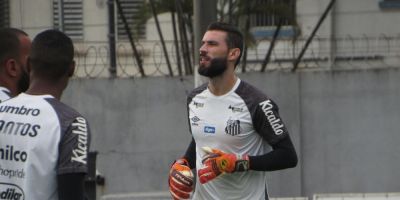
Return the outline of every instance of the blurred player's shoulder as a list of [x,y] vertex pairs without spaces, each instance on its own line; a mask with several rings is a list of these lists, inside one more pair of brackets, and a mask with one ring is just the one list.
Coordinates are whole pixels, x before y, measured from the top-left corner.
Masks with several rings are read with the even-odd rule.
[[45,100],[51,105],[57,114],[60,118],[61,119],[68,120],[74,119],[78,117],[83,117],[79,112],[70,106],[54,98],[46,98]]
[[6,88],[0,86],[0,103],[11,98],[11,96],[10,91]]
[[191,98],[189,99],[193,98],[193,97],[207,89],[208,83],[205,83],[201,85],[194,89],[188,94],[188,98]]
[[241,82],[237,89],[235,91],[240,97],[246,101],[250,101],[255,102],[255,103],[264,101],[270,98],[262,91],[251,84],[245,81],[241,80]]

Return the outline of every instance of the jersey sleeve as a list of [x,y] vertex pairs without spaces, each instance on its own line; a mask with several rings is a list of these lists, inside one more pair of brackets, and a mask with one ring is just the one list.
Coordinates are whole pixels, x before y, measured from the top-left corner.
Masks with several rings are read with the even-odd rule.
[[90,140],[90,129],[86,119],[80,116],[73,119],[69,124],[62,135],[62,137],[59,146],[59,155],[58,170],[58,174],[75,173],[87,173],[88,167],[88,156]]
[[255,130],[270,144],[273,145],[275,144],[288,135],[287,129],[284,123],[279,114],[279,110],[277,105],[270,99],[267,99],[257,104],[255,110],[253,118],[253,122]]

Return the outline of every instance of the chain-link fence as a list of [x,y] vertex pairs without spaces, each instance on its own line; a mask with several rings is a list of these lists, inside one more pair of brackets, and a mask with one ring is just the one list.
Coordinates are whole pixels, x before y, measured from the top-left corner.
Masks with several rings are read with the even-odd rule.
[[[237,72],[261,71],[263,62],[267,63],[264,71],[279,70],[288,70],[293,69],[296,59],[300,59],[298,69],[324,69],[328,70],[337,69],[355,69],[391,67],[400,67],[400,35],[394,36],[380,35],[379,37],[361,36],[354,36],[348,35],[341,37],[331,38],[315,36],[302,58],[298,57],[308,37],[299,37],[295,40],[280,40],[276,42],[274,47],[267,62],[265,61],[267,53],[270,47],[271,40],[258,40],[254,46],[248,47],[246,63],[242,60],[237,68]],[[145,76],[173,76],[188,75],[193,73],[193,67],[197,62],[193,65],[193,50],[189,52],[192,63],[188,66],[185,61],[186,55],[175,48],[176,45],[181,46],[181,41],[176,44],[172,41],[166,41],[166,46],[167,52],[163,51],[160,41],[137,41],[136,48],[143,63],[143,69]],[[108,46],[106,42],[90,42],[85,43],[75,43],[76,55],[75,59],[77,63],[76,77],[87,77],[91,78],[104,77],[109,77],[109,60],[110,54]],[[142,76],[135,58],[131,47],[128,42],[118,42],[116,50],[117,60],[117,77],[126,77],[130,78]],[[169,70],[166,60],[166,53],[171,64],[172,74]]]

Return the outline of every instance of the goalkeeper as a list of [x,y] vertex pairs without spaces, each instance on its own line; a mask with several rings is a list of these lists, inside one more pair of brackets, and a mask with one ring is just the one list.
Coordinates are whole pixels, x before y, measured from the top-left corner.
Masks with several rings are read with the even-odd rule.
[[[263,93],[251,85],[239,79],[234,72],[243,51],[243,37],[236,27],[220,22],[216,22],[209,25],[207,30],[203,37],[200,49],[200,57],[198,73],[209,78],[209,82],[195,89],[189,94],[187,103],[188,109],[188,117],[192,140],[184,156],[176,161],[170,169],[169,182],[170,193],[174,199],[213,199],[264,200],[269,198],[266,190],[267,180],[267,171],[279,170],[296,166],[298,161],[295,150],[286,128],[279,114],[277,105]],[[196,170],[196,178],[186,172],[188,168]]]

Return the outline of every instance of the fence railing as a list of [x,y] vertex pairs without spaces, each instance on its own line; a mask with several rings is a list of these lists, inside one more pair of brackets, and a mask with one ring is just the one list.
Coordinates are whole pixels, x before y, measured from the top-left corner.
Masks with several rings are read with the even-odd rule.
[[[378,37],[372,37],[364,35],[358,37],[349,35],[341,37],[331,38],[316,36],[307,49],[299,64],[299,69],[318,69],[365,68],[390,67],[400,67],[400,35],[394,36],[381,35]],[[76,52],[75,60],[77,64],[76,77],[87,77],[91,78],[102,77],[109,77],[109,49],[106,42],[85,42],[75,44]],[[136,46],[143,61],[144,72],[146,76],[168,76],[170,75],[160,41],[137,41]],[[280,40],[276,42],[269,61],[265,71],[276,70],[287,70],[292,68],[294,62],[306,41],[307,37],[299,37],[295,40]],[[138,66],[132,52],[132,49],[128,42],[117,42],[117,77],[124,77],[128,78],[137,77],[141,77]],[[243,59],[237,68],[238,72],[261,71],[261,67],[270,45],[271,40],[260,40],[253,46],[248,48],[246,66],[243,66]],[[182,52],[177,52],[173,41],[166,41],[167,48],[169,59],[171,63],[173,76],[192,74],[191,70],[187,70],[184,65],[184,57]],[[189,54],[193,57],[193,51]],[[182,69],[177,69],[179,65]]]

